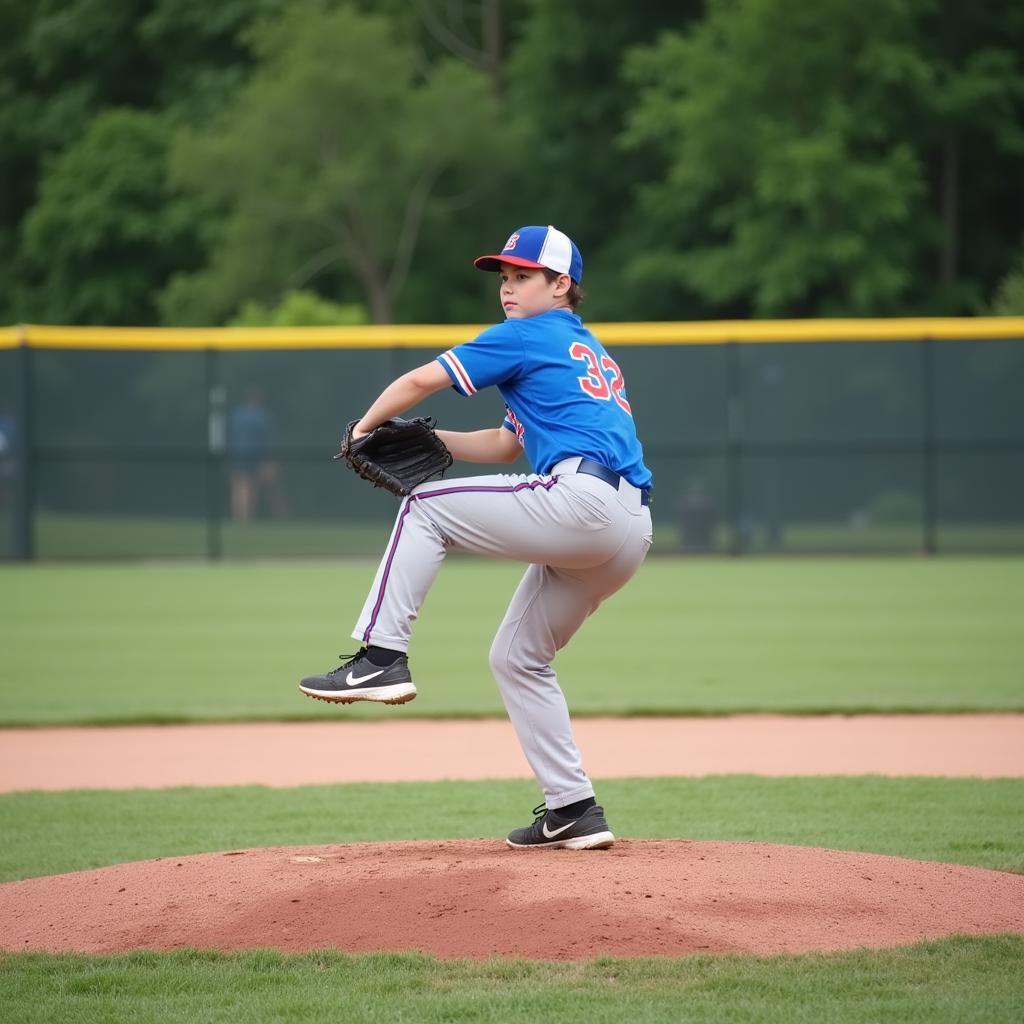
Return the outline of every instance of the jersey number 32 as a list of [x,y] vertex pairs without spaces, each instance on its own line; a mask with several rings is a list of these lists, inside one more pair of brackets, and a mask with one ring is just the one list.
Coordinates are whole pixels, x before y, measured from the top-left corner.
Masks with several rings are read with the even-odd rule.
[[[580,360],[585,363],[587,374],[578,378],[580,388],[587,394],[596,399],[606,401],[613,399],[626,413],[631,415],[631,407],[624,395],[625,385],[622,373],[615,361],[607,353],[599,359],[592,349],[581,342],[576,342],[568,349],[572,360]],[[605,374],[610,374],[610,380]]]

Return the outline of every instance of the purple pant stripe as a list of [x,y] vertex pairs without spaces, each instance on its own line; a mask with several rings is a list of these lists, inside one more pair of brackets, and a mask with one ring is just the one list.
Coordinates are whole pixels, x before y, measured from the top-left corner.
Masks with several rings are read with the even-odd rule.
[[410,509],[413,501],[459,493],[513,493],[525,489],[534,489],[538,487],[549,489],[557,482],[559,477],[555,476],[546,481],[540,480],[520,483],[513,486],[475,486],[451,487],[428,492],[422,492],[408,497],[402,510],[389,550],[376,601],[368,624],[363,634],[363,642],[368,644],[382,604],[392,564],[402,532],[404,520]]

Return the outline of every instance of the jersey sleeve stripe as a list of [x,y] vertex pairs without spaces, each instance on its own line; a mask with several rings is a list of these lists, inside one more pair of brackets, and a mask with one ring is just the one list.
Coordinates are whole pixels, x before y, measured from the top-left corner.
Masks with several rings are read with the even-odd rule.
[[448,350],[439,357],[463,392],[468,396],[477,392],[469,375],[460,361],[453,351]]

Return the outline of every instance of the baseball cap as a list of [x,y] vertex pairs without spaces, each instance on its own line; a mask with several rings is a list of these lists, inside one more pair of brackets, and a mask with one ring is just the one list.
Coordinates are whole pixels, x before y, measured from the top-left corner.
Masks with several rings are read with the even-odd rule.
[[500,254],[479,256],[474,262],[475,267],[485,271],[498,271],[502,262],[536,269],[546,268],[561,274],[567,274],[578,284],[581,280],[583,267],[581,254],[569,236],[551,225],[543,226],[527,226],[519,228],[510,236]]

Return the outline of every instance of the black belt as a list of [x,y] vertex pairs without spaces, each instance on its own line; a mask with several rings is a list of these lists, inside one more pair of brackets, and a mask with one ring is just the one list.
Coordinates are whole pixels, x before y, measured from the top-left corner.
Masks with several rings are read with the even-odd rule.
[[[613,471],[596,461],[584,458],[580,462],[576,472],[582,474],[594,476],[602,480],[617,489],[622,478],[619,474]],[[650,503],[650,488],[641,488],[641,504],[647,507]]]

